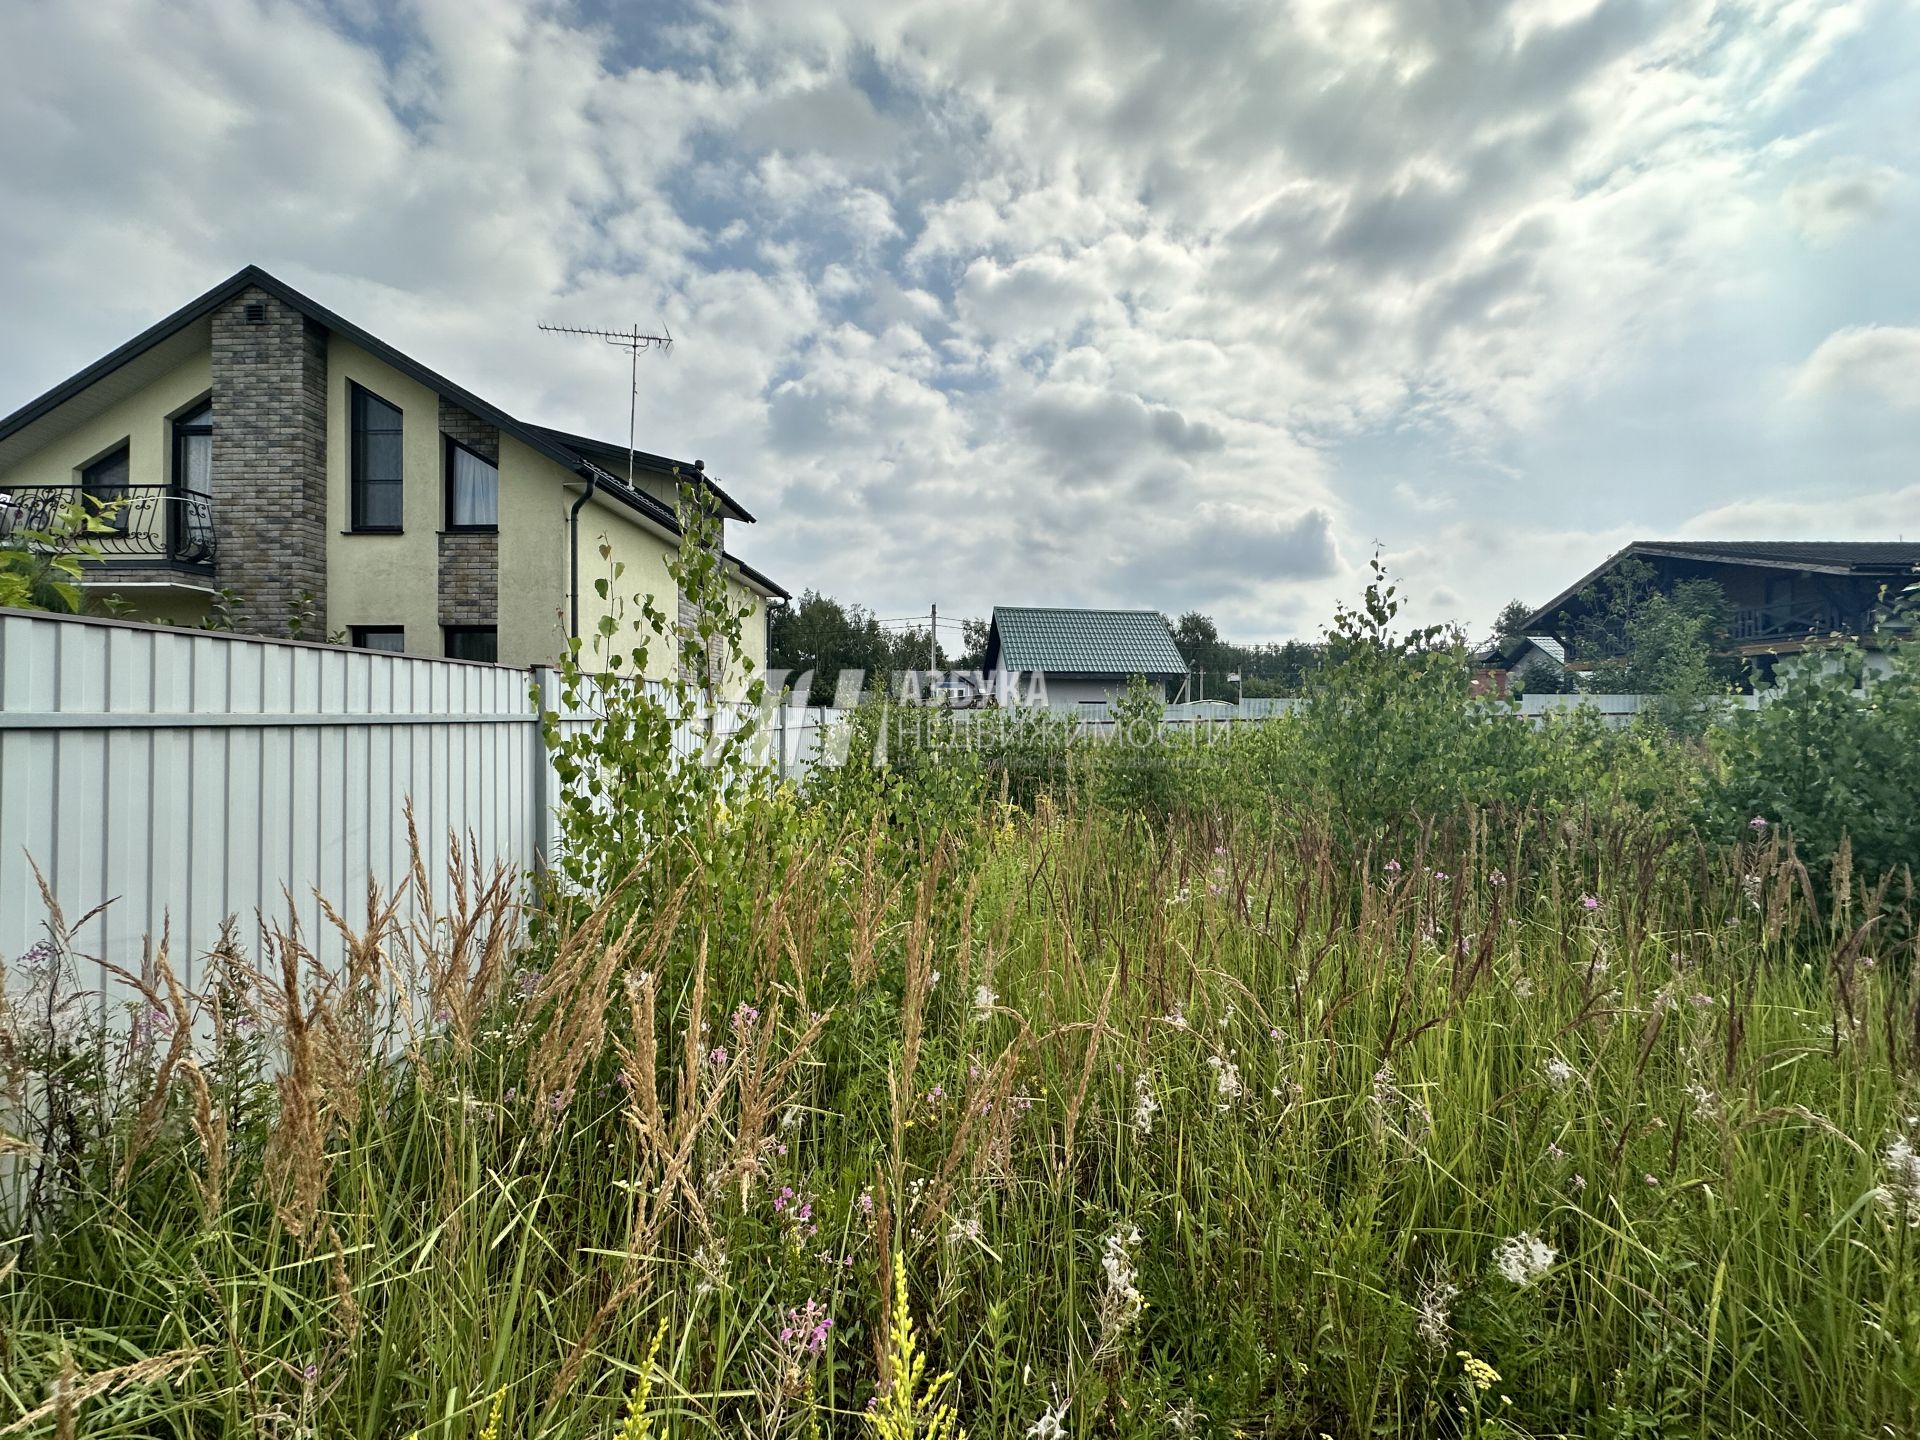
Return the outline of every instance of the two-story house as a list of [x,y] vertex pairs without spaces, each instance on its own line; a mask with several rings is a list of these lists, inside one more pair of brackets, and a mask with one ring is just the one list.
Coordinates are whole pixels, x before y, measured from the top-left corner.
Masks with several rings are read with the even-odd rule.
[[[569,634],[591,635],[608,606],[594,587],[614,560],[625,567],[612,595],[650,594],[671,614],[679,598],[666,564],[681,540],[677,506],[682,479],[695,482],[725,529],[754,519],[695,462],[690,464],[524,422],[457,385],[256,267],[248,267],[0,422],[0,543],[38,529],[64,508],[91,497],[109,517],[83,585],[101,605],[134,618],[193,625],[215,617],[253,634],[340,638],[362,647],[519,664],[551,662],[564,652]],[[745,645],[756,666],[765,666],[767,605],[787,592],[729,554],[728,579],[751,609]],[[654,672],[664,674],[674,657],[653,655]]]

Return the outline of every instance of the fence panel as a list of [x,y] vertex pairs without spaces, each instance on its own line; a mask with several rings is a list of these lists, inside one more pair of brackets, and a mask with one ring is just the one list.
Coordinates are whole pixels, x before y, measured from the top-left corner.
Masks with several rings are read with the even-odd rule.
[[481,855],[526,868],[538,854],[531,761],[546,769],[524,671],[462,662],[70,617],[0,611],[0,954],[15,958],[45,934],[35,863],[70,922],[102,902],[112,903],[79,937],[84,951],[136,965],[143,937],[170,930],[174,962],[190,976],[230,915],[252,950],[260,921],[295,915],[308,935],[331,950],[315,890],[351,914],[368,880],[390,890],[408,873],[403,806],[411,798],[439,900],[444,903],[448,834],[471,835]]
[[[577,733],[593,723],[592,697],[575,710],[561,706],[556,673],[88,618],[0,610],[0,957],[16,958],[43,936],[46,913],[33,872],[36,864],[70,922],[106,901],[108,908],[77,937],[83,952],[135,966],[143,939],[170,931],[172,960],[189,982],[229,916],[238,922],[242,944],[257,955],[260,924],[293,917],[324,958],[338,955],[338,940],[323,920],[317,894],[352,919],[369,880],[390,892],[410,871],[405,808],[410,800],[436,905],[446,907],[449,845],[471,839],[481,859],[531,870],[555,852],[558,786],[539,727],[541,709],[558,712],[562,731]],[[757,739],[757,757],[783,779],[801,779],[828,755],[833,725],[821,709],[777,709]],[[706,730],[697,718],[674,737],[679,754],[699,754]],[[746,707],[723,706],[714,722],[723,735],[748,722]]]

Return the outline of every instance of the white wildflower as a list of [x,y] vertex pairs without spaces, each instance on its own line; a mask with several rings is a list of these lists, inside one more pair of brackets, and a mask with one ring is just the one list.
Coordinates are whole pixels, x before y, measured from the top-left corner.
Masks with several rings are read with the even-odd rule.
[[1513,991],[1516,997],[1523,999],[1531,997],[1534,992],[1534,983],[1531,977],[1523,975],[1517,978],[1513,985]]
[[1696,1119],[1709,1120],[1717,1117],[1719,1113],[1719,1100],[1714,1092],[1695,1081],[1686,1087],[1686,1092],[1692,1101],[1693,1114]]
[[1920,1228],[1920,1154],[1906,1136],[1902,1135],[1890,1142],[1883,1153],[1882,1162],[1887,1180],[1873,1192],[1877,1202],[1895,1220],[1903,1220],[1909,1227]]
[[1137,1074],[1134,1085],[1136,1103],[1133,1122],[1136,1132],[1143,1137],[1151,1134],[1156,1117],[1162,1107],[1152,1091],[1150,1080],[1145,1073]]
[[974,991],[973,1006],[976,1017],[983,1019],[990,1015],[999,999],[998,995],[986,984],[980,984]]
[[1097,1355],[1109,1353],[1138,1317],[1146,1303],[1138,1287],[1138,1279],[1133,1250],[1141,1241],[1140,1232],[1133,1226],[1121,1226],[1108,1235],[1103,1246],[1102,1265],[1106,1282],[1100,1297],[1099,1311],[1101,1334],[1096,1350]]
[[1436,1275],[1427,1285],[1423,1291],[1417,1307],[1416,1331],[1424,1345],[1437,1354],[1445,1349],[1451,1337],[1450,1320],[1451,1305],[1459,1294],[1459,1288]]
[[1243,1084],[1239,1067],[1229,1058],[1217,1055],[1208,1057],[1207,1065],[1214,1070],[1216,1078],[1216,1109],[1221,1112],[1227,1111],[1235,1100],[1242,1094]]
[[1064,1424],[1064,1418],[1070,1405],[1070,1396],[1063,1395],[1056,1386],[1053,1390],[1054,1402],[1025,1433],[1034,1440],[1063,1440],[1068,1433]]
[[1522,1287],[1530,1286],[1546,1274],[1556,1259],[1557,1252],[1531,1232],[1522,1232],[1503,1241],[1493,1252],[1493,1261],[1500,1274],[1512,1284]]
[[1562,1089],[1577,1076],[1574,1068],[1562,1058],[1555,1056],[1545,1061],[1543,1067],[1546,1079],[1555,1090]]
[[1176,1407],[1169,1403],[1166,1421],[1168,1429],[1175,1435],[1188,1435],[1196,1433],[1200,1421],[1206,1418],[1203,1412],[1198,1411],[1195,1401],[1190,1397]]
[[700,1295],[710,1294],[727,1287],[728,1256],[723,1242],[717,1241],[711,1246],[702,1246],[696,1249],[691,1261],[698,1277],[695,1287],[696,1293]]
[[1188,1022],[1181,1004],[1176,1002],[1168,1014],[1163,1017],[1163,1022],[1177,1030],[1185,1030],[1188,1026]]

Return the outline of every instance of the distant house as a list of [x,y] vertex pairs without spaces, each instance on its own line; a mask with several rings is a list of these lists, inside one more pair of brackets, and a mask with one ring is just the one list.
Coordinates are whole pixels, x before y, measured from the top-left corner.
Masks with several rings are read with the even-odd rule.
[[1559,690],[1565,686],[1567,673],[1567,654],[1565,646],[1553,635],[1503,636],[1491,642],[1477,657],[1481,672],[1475,676],[1475,690],[1505,693],[1509,685],[1517,684],[1527,690]]
[[[1669,591],[1685,580],[1711,580],[1722,588],[1732,613],[1725,652],[1748,661],[1764,675],[1778,659],[1830,645],[1836,636],[1871,637],[1899,600],[1920,596],[1920,542],[1641,541],[1628,545],[1534,612],[1521,626],[1525,639],[1506,642],[1521,649],[1508,673],[1516,673],[1521,659],[1535,664],[1568,663],[1567,652],[1540,660],[1542,636],[1566,645],[1576,636],[1601,579],[1631,559],[1649,567],[1656,590]],[[1497,645],[1481,656],[1488,663],[1503,658]],[[1608,657],[1575,654],[1572,666]]]
[[983,666],[989,691],[1004,703],[1043,704],[1059,710],[1118,699],[1134,676],[1147,680],[1165,699],[1186,678],[1187,664],[1176,647],[1165,617],[1156,611],[1017,607],[994,607]]

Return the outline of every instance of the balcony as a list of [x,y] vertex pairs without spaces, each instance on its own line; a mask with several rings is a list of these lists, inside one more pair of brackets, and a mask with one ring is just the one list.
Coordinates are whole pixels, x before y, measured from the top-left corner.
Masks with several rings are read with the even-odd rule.
[[156,567],[192,575],[203,585],[211,575],[217,551],[217,536],[211,496],[170,486],[150,485],[119,485],[108,495],[87,495],[76,484],[57,485],[16,485],[0,490],[0,544],[24,544],[37,548],[52,548],[50,539],[68,508],[81,503],[101,509],[106,527],[66,543],[75,550],[82,542],[98,553],[97,564],[117,572],[123,567]]

